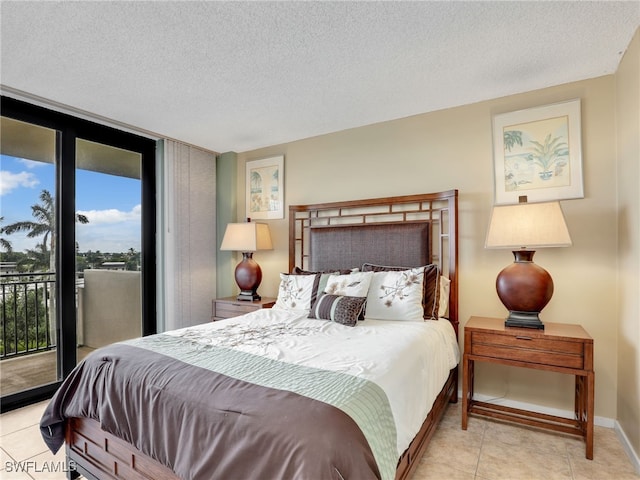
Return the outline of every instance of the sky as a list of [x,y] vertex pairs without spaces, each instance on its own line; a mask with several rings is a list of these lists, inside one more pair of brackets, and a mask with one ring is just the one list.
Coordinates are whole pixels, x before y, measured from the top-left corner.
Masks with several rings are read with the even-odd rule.
[[[79,252],[95,251],[115,253],[127,252],[132,248],[139,252],[141,247],[141,180],[133,179],[78,169],[76,173],[76,212],[83,214],[90,220],[88,224],[76,224],[76,240]],[[55,197],[55,168],[53,164],[0,155],[0,216],[4,217],[2,227],[20,221],[34,221],[31,206],[40,203],[39,196],[45,188]],[[42,237],[30,239],[21,233],[1,236],[11,242],[14,251],[23,251],[27,249],[34,249],[37,244],[42,242]]]

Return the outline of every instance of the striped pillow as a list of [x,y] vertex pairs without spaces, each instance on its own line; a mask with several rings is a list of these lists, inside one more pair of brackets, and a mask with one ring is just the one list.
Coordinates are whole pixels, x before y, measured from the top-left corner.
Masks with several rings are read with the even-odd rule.
[[356,326],[358,319],[364,308],[366,297],[359,297],[325,294],[320,296],[310,311],[309,318],[330,320],[337,323],[348,326]]

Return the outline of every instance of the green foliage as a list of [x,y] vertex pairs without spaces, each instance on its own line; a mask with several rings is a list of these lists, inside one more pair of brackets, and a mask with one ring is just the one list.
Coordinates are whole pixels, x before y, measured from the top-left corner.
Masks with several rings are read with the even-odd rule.
[[512,130],[510,131],[504,131],[504,148],[509,151],[516,145],[523,146],[522,137],[522,131],[516,131]]
[[48,331],[46,312],[46,292],[44,287],[24,291],[23,289],[6,286],[7,292],[4,297],[4,301],[0,301],[0,332],[6,332],[0,343],[0,355],[4,356],[47,347]]
[[37,244],[35,249],[26,249],[26,255],[18,261],[17,265],[20,272],[39,272],[46,271],[49,269],[51,253],[47,249],[45,243],[41,244]]
[[530,158],[533,162],[541,167],[543,172],[548,170],[562,157],[568,155],[568,146],[566,142],[561,142],[562,138],[560,137],[551,138],[551,134],[548,134],[543,144],[533,140],[531,142],[534,146],[530,148],[531,153]]
[[[0,248],[1,248],[6,251],[5,252],[9,254],[12,253],[12,246],[10,241],[9,241],[5,238],[0,237]],[[4,234],[4,227],[1,226],[4,222],[4,216],[0,216],[0,230],[0,234]]]

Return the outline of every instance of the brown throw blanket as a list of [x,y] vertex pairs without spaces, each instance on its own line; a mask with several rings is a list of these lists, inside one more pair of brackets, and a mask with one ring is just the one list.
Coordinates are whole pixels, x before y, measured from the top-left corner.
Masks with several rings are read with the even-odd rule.
[[[108,346],[89,355],[65,381],[48,406],[41,420],[41,433],[48,447],[55,453],[64,442],[64,423],[66,418],[86,417],[98,420],[104,430],[130,443],[143,452],[171,469],[183,479],[359,479],[388,478],[389,468],[382,474],[365,434],[354,420],[339,408],[307,396],[238,379],[149,349],[124,343]],[[227,349],[226,354],[233,359],[237,354]],[[225,353],[210,347],[211,352],[221,355]],[[381,414],[372,411],[372,420]],[[386,419],[380,418],[383,426]]]

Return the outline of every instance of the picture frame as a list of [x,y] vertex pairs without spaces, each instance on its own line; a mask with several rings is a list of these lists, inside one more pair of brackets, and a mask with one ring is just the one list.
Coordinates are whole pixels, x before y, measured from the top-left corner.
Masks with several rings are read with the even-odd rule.
[[246,217],[252,219],[280,219],[284,218],[284,155],[280,155],[272,157],[256,160],[246,162]]
[[584,198],[581,141],[581,99],[574,99],[569,101],[496,115],[493,118],[494,168],[495,182],[495,204],[515,204],[523,200],[532,203],[568,199]]

